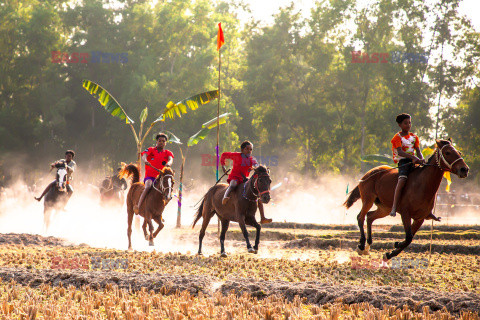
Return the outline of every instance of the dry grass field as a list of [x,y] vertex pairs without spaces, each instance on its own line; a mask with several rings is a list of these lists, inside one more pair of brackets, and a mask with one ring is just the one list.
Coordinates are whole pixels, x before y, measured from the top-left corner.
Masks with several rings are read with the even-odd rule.
[[[227,235],[226,247],[229,256],[223,259],[217,254],[198,256],[194,252],[178,253],[173,246],[169,252],[132,251],[96,248],[85,245],[72,245],[61,239],[25,234],[0,234],[0,319],[351,319],[355,318],[380,319],[414,319],[418,318],[445,319],[455,318],[478,319],[480,312],[480,229],[476,226],[454,226],[434,230],[432,251],[430,255],[430,230],[421,230],[410,247],[395,260],[383,265],[379,257],[404,235],[398,228],[381,226],[374,231],[374,241],[370,255],[359,257],[354,252],[358,234],[354,226],[332,226],[294,225],[278,223],[263,228],[260,250],[257,255],[247,253],[239,228],[233,227]],[[181,241],[197,242],[197,231],[186,228],[170,231]],[[216,227],[212,226],[208,230],[204,246],[218,250]],[[157,241],[161,242],[161,232]]]

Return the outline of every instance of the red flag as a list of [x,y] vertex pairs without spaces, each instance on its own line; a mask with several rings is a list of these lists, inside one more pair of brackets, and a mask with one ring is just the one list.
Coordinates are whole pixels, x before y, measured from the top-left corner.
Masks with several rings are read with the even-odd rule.
[[223,31],[221,27],[221,23],[218,24],[219,29],[217,35],[217,51],[220,50],[221,46],[225,43],[224,38],[224,36]]

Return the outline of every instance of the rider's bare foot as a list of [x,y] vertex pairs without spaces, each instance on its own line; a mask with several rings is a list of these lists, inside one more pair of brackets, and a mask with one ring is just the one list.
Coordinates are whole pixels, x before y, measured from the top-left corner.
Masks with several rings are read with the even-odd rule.
[[268,218],[262,218],[260,223],[263,224],[265,224],[272,223],[272,219]]
[[41,197],[34,197],[35,200],[40,201],[41,201]]
[[138,205],[134,205],[133,209],[135,214],[138,214],[139,213],[139,209]]
[[224,197],[222,200],[222,205],[226,205],[229,199],[228,197]]

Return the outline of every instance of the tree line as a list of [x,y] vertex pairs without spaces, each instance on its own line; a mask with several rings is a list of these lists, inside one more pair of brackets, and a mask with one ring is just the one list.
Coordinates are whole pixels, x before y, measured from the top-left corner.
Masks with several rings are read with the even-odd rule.
[[[451,137],[471,168],[477,182],[480,165],[480,90],[478,83],[479,35],[468,20],[458,12],[459,0],[447,0],[430,3],[414,0],[378,2],[362,9],[355,0],[318,2],[307,17],[293,4],[276,11],[273,24],[265,26],[254,20],[242,21],[238,17],[249,8],[236,1],[188,0],[165,1],[125,0],[86,0],[73,2],[65,0],[6,0],[0,7],[0,165],[4,175],[11,161],[20,155],[30,159],[58,158],[66,148],[76,150],[79,159],[87,159],[91,170],[109,170],[122,161],[135,161],[136,155],[135,144],[127,127],[103,111],[96,100],[82,88],[82,79],[89,79],[107,89],[135,119],[147,105],[150,118],[155,119],[166,104],[200,92],[218,89],[218,54],[216,50],[217,23],[222,22],[226,42],[222,49],[221,113],[231,113],[228,123],[220,130],[221,151],[236,151],[246,138],[254,142],[255,154],[267,159],[273,156],[284,169],[313,177],[325,173],[357,174],[371,165],[361,160],[367,154],[391,154],[390,138],[399,130],[394,119],[398,113],[407,112],[412,115],[413,131],[421,137],[422,147],[432,146],[435,138]],[[216,116],[216,107],[210,104],[177,120],[161,123],[155,131],[170,130],[185,142],[201,124]],[[215,142],[213,138],[191,149],[191,155],[213,154]],[[33,168],[46,167],[42,161],[30,161]],[[211,174],[212,166],[208,166],[203,174]]]

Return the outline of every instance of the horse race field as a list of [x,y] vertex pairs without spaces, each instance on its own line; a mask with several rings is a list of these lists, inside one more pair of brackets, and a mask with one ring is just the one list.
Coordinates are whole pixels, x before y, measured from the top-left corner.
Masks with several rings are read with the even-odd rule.
[[[229,257],[220,259],[216,225],[210,226],[204,241],[205,255],[197,257],[195,247],[197,243],[199,225],[193,230],[187,227],[162,231],[155,240],[157,246],[146,250],[134,250],[104,249],[79,243],[73,244],[59,238],[20,233],[0,234],[0,319],[352,319],[356,318],[379,319],[448,319],[452,318],[479,319],[480,310],[480,225],[448,226],[436,224],[430,253],[430,227],[421,229],[410,246],[396,259],[385,264],[379,259],[384,252],[393,248],[393,242],[403,238],[404,232],[397,226],[380,225],[374,228],[374,240],[369,256],[360,257],[354,252],[359,232],[354,225],[324,225],[280,223],[263,226],[259,254],[248,254],[240,231],[235,223],[227,234],[226,249]],[[177,252],[175,243],[191,243],[190,250]],[[176,241],[161,244],[163,232]],[[139,241],[137,237],[134,241],[134,248],[139,246]],[[254,236],[253,229],[249,229],[251,240]]]

